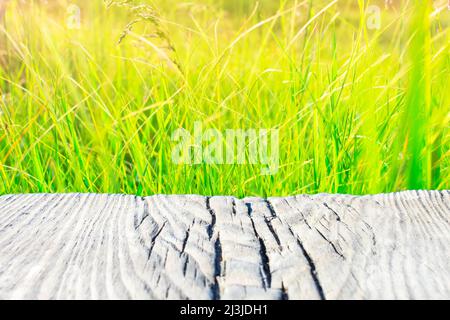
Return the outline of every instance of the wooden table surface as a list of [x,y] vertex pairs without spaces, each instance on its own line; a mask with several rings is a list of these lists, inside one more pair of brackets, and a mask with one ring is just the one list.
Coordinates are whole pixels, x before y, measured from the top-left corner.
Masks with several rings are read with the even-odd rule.
[[0,196],[0,299],[432,299],[450,299],[450,191],[409,191],[398,193],[369,196],[321,195],[263,199],[259,198],[209,197],[191,195],[138,197],[127,195],[72,194],[42,194],[8,195]]

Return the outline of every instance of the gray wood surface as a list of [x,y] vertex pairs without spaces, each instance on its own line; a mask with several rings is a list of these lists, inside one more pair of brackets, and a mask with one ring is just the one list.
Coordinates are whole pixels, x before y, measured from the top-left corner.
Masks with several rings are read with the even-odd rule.
[[411,191],[400,193],[369,196],[323,195],[263,199],[259,198],[205,197],[192,195],[139,197],[122,195],[64,194],[9,195],[0,197],[0,299],[284,299],[450,299],[450,293],[450,191]]

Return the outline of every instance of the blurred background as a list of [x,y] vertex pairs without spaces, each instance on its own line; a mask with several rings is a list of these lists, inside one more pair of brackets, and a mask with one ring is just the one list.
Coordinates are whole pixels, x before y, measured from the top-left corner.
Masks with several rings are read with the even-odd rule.
[[[413,189],[449,189],[449,173],[450,39],[448,29],[450,14],[446,1],[288,0],[99,1],[0,0],[0,193],[49,192],[95,192],[144,194],[179,193],[254,195],[283,195],[324,192],[363,194]],[[260,165],[175,165],[170,156],[174,144],[170,135],[178,128],[192,129],[195,121],[201,121],[204,127],[223,131],[232,128],[276,128],[280,130],[280,170],[275,176],[260,175]]]

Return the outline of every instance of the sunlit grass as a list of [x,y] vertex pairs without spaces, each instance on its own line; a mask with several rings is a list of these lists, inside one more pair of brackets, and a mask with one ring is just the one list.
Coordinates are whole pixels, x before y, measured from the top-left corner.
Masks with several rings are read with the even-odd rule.
[[[32,192],[96,192],[140,194],[179,193],[254,195],[282,195],[323,192],[362,194],[412,189],[448,189],[450,180],[449,146],[450,74],[450,11],[435,12],[422,1],[399,1],[395,8],[382,10],[381,30],[367,29],[367,1],[304,1],[296,0],[264,1],[198,0],[185,3],[174,1],[154,1],[155,21],[141,21],[118,43],[128,23],[137,17],[130,8],[113,6],[108,9],[102,1],[81,1],[81,29],[69,29],[67,25],[66,2],[23,4],[11,1],[0,35],[0,50],[6,53],[0,72],[0,194]],[[280,170],[271,176],[260,175],[260,165],[176,165],[171,160],[171,133],[180,126],[192,131],[196,121],[201,121],[204,128],[216,128],[222,131],[231,128],[278,128],[280,133]]]

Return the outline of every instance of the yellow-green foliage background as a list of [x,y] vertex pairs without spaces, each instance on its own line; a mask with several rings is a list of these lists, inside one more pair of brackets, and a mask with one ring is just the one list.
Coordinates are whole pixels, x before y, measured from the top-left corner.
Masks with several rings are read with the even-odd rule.
[[[1,65],[0,70],[0,194],[34,192],[99,192],[147,195],[157,193],[182,193],[252,195],[282,195],[323,192],[363,194],[413,189],[448,189],[450,180],[449,142],[450,76],[450,12],[442,2],[443,10],[439,12],[425,1],[395,1],[393,6],[386,8],[383,1],[343,0],[334,1],[298,0],[195,0],[186,2],[173,0],[152,1],[152,9],[140,10],[131,8],[146,1],[136,1],[124,6],[108,6],[100,0],[74,1],[81,9],[81,29],[68,29],[68,1],[20,1],[10,0],[0,32]],[[231,128],[278,128],[280,133],[280,170],[273,176],[262,176],[258,165],[176,165],[171,160],[171,132],[180,127],[192,130],[195,121],[202,121],[203,127],[224,130]],[[365,9],[373,3],[381,7],[381,30],[367,29]],[[126,26],[143,11],[149,19],[136,23],[129,34],[118,43]]]

